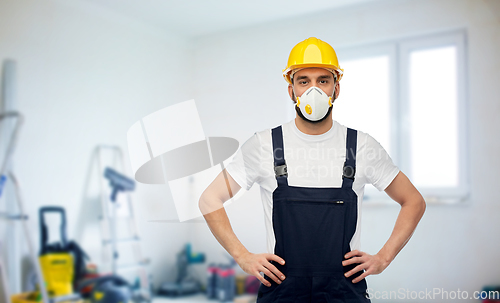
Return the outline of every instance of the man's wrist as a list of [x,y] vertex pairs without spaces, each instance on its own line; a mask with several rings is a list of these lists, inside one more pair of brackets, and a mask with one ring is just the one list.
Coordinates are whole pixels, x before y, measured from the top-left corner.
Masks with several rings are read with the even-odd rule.
[[383,263],[385,266],[386,267],[391,263],[394,258],[391,254],[387,253],[382,250],[377,253],[377,254],[381,259]]
[[232,254],[232,256],[236,262],[239,262],[239,259],[241,259],[241,257],[250,252],[245,248],[244,247],[236,251]]

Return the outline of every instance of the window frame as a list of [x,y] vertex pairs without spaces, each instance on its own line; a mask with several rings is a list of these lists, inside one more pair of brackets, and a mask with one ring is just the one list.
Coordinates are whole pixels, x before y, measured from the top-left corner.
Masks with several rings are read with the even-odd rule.
[[[470,196],[469,159],[468,106],[467,56],[466,52],[467,40],[467,33],[465,29],[455,29],[446,31],[420,35],[410,36],[388,40],[340,47],[336,50],[341,66],[343,61],[360,59],[385,55],[389,57],[389,92],[390,140],[391,157],[396,165],[411,179],[411,130],[409,121],[410,113],[410,57],[412,51],[452,46],[456,46],[457,74],[457,101],[458,171],[459,177],[457,187],[443,187],[433,188],[421,186],[417,188],[423,196],[427,203],[438,204],[462,204],[468,202]],[[384,192],[380,192],[372,186],[365,188],[365,199],[368,205],[393,204],[392,200]]]

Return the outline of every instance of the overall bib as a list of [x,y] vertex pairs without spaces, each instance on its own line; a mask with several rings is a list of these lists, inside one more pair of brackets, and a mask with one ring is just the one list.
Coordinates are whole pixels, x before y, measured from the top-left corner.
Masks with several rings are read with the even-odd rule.
[[272,216],[274,232],[276,241],[274,253],[285,260],[285,266],[273,260],[269,261],[286,276],[280,285],[266,275],[265,279],[271,283],[270,287],[260,284],[256,303],[307,302],[317,303],[370,302],[366,295],[367,286],[365,278],[357,283],[352,283],[352,279],[362,274],[364,269],[347,278],[343,274],[359,264],[343,266],[344,255],[350,251],[350,242],[356,230],[357,216],[357,196],[352,187],[354,179],[357,136],[357,130],[347,128],[346,151],[346,159],[343,170],[343,182],[341,188],[327,187],[320,188],[288,186],[287,171],[284,156],[282,129],[281,125],[272,129],[272,139],[274,158],[274,167],[278,185],[273,194],[273,211]]

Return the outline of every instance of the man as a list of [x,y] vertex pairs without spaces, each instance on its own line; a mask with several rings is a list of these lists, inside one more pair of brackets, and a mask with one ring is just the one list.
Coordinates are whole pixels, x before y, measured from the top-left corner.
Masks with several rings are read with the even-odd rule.
[[[288,92],[295,105],[296,118],[288,123],[256,133],[243,144],[227,168],[218,175],[201,196],[199,206],[212,232],[221,245],[229,252],[244,271],[257,277],[262,283],[259,289],[257,302],[368,302],[366,276],[381,273],[391,262],[411,237],[425,210],[425,201],[406,176],[393,164],[392,160],[380,144],[368,134],[343,126],[331,118],[332,104],[338,98],[343,71],[339,66],[334,49],[326,43],[316,38],[309,38],[296,45],[289,55],[288,66],[282,73],[289,84]],[[241,243],[233,232],[222,204],[243,187],[248,190],[255,182],[260,184],[266,223],[268,253],[251,253]],[[388,240],[377,254],[372,255],[360,250],[360,211],[365,183],[373,184],[379,191],[384,190],[401,208],[393,232]]]

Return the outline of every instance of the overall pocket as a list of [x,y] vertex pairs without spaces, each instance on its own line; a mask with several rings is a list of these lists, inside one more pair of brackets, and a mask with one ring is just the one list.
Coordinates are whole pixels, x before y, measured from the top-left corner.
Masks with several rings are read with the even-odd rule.
[[346,291],[345,294],[346,302],[360,302],[367,303],[371,302],[368,295],[367,290],[367,286],[366,279],[364,279],[356,283],[352,283],[352,279],[346,278],[344,278],[344,283]]
[[328,273],[342,271],[342,263],[344,240],[346,205],[345,201],[341,199],[321,200],[312,198],[307,200],[301,199],[285,198],[287,199],[275,199],[273,209],[273,221],[276,237],[276,252],[286,260],[287,264],[288,274],[307,275],[320,272]]

